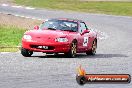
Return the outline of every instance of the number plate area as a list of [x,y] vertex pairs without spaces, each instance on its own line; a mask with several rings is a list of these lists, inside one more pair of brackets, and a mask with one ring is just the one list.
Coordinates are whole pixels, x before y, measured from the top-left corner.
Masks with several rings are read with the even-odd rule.
[[36,48],[43,49],[48,49],[48,46],[39,46]]

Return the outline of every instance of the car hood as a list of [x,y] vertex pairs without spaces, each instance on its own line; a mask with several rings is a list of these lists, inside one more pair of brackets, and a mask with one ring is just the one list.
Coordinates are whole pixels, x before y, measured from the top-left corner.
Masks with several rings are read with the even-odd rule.
[[66,37],[69,33],[69,31],[65,31],[55,30],[32,30],[28,31],[24,34],[27,34],[31,36],[32,36],[33,39],[38,38],[50,38],[54,39],[60,37]]

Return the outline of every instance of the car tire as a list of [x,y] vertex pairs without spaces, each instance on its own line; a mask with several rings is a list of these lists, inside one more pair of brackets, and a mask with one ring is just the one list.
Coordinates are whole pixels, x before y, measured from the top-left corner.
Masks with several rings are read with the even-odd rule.
[[77,43],[76,42],[72,42],[71,47],[69,51],[70,52],[65,53],[66,57],[68,57],[72,58],[76,57],[77,51]]
[[76,76],[76,80],[79,85],[84,85],[87,81],[87,79],[83,76]]
[[30,57],[33,53],[33,51],[30,51],[26,49],[22,48],[21,49],[21,54],[26,57]]
[[97,40],[95,39],[92,44],[92,46],[91,50],[86,52],[87,55],[95,55],[96,54],[97,44]]

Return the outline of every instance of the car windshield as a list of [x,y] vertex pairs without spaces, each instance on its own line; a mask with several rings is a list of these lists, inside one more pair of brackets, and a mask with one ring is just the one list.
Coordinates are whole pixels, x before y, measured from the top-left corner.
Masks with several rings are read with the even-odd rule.
[[77,22],[70,21],[62,20],[49,20],[47,21],[46,21],[42,24],[40,26],[40,30],[48,29],[49,30],[58,30],[67,31],[71,31],[76,32],[77,30]]

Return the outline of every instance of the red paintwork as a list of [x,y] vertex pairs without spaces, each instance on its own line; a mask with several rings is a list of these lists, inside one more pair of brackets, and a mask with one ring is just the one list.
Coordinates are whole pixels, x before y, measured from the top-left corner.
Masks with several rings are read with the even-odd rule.
[[[29,40],[24,40],[26,39],[22,38],[22,47],[29,50],[38,52],[42,52],[49,53],[47,52],[53,53],[57,52],[60,53],[64,53],[69,51],[70,49],[71,44],[74,39],[78,40],[77,41],[77,51],[78,53],[85,52],[91,49],[93,40],[96,38],[97,40],[97,34],[94,32],[90,30],[89,31],[88,29],[89,33],[80,34],[79,32],[71,32],[67,31],[55,30],[29,30],[31,31],[27,31],[25,34],[32,36],[32,38],[29,42]],[[54,47],[53,49],[49,50],[44,50],[30,47],[32,46],[30,45],[36,45],[49,46]],[[56,42],[55,39],[60,37],[66,37],[68,40],[68,42]],[[85,37],[89,37],[87,46],[83,46],[84,38]],[[79,25],[79,22],[78,23]]]

